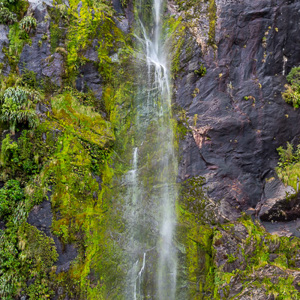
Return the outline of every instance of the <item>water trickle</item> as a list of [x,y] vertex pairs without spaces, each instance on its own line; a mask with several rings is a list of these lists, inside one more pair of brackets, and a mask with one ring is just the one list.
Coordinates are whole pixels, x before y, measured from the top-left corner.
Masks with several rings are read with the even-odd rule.
[[147,13],[148,0],[140,0],[136,8],[138,17],[135,34],[140,51],[136,61],[136,71],[138,90],[135,99],[135,106],[137,114],[134,142],[137,147],[133,148],[131,168],[126,177],[127,190],[125,215],[128,240],[127,249],[132,266],[128,273],[126,288],[126,299],[131,300],[153,299],[164,300],[174,300],[176,296],[177,255],[173,240],[176,223],[175,204],[177,194],[175,181],[177,172],[177,161],[174,149],[174,139],[172,126],[170,80],[167,57],[162,36],[162,0],[154,0],[151,13]]

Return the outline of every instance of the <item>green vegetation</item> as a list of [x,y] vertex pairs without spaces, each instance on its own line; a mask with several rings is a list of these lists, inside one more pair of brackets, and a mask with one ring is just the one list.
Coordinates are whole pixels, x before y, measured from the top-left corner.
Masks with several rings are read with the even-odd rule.
[[[266,297],[271,294],[277,299],[299,299],[299,293],[296,288],[293,276],[290,276],[290,272],[295,268],[295,261],[297,254],[297,250],[300,244],[300,240],[297,238],[280,237],[267,233],[263,227],[258,223],[254,223],[250,218],[246,216],[231,224],[226,224],[218,228],[214,235],[213,242],[214,247],[221,247],[222,244],[236,238],[237,253],[233,259],[231,254],[229,253],[225,266],[234,263],[238,258],[239,262],[239,268],[234,268],[231,273],[224,271],[224,264],[215,269],[215,286],[214,299],[220,299],[220,293],[228,297],[231,288],[231,284],[237,280],[242,283],[242,289],[238,295],[240,296],[245,294],[249,295],[248,289],[253,287],[260,288],[265,292]],[[246,239],[242,239],[235,237],[236,229],[237,225],[241,231],[241,225],[247,234]],[[271,252],[276,257],[275,261],[270,259]],[[268,268],[273,270],[270,272],[265,272]],[[223,235],[228,237],[224,239]]]
[[[96,1],[83,1],[79,16],[77,9],[80,1],[71,1],[69,8],[59,2],[54,8],[49,8],[50,22],[50,41],[51,51],[61,53],[64,60],[65,71],[61,88],[55,87],[48,78],[37,78],[36,74],[24,67],[20,76],[18,67],[20,55],[26,43],[31,43],[31,37],[38,22],[31,16],[23,17],[27,7],[22,1],[10,1],[3,5],[14,19],[3,19],[4,24],[10,24],[9,38],[10,46],[4,50],[11,67],[11,72],[8,77],[1,76],[0,95],[0,110],[1,130],[10,129],[2,138],[0,161],[1,181],[5,182],[4,188],[0,189],[0,215],[5,224],[4,229],[0,233],[0,298],[6,300],[25,295],[30,299],[50,299],[58,288],[62,288],[61,298],[70,297],[78,299],[120,299],[122,292],[121,279],[124,275],[120,266],[122,250],[111,237],[110,232],[119,230],[119,221],[114,214],[112,199],[114,191],[112,189],[114,172],[122,175],[127,167],[117,162],[116,157],[126,152],[129,139],[126,135],[131,129],[132,115],[130,111],[133,91],[131,65],[132,53],[130,36],[125,36],[116,26],[113,20],[114,11],[107,3]],[[26,222],[28,214],[34,205],[40,204],[51,191],[53,219],[51,233],[58,237],[63,246],[70,243],[76,247],[78,255],[71,265],[69,271],[56,274],[55,263],[57,256],[53,240]],[[96,46],[99,62],[93,62],[103,77],[103,99],[97,99],[92,91],[86,88],[85,93],[75,90],[75,81],[82,66],[89,61],[85,56],[85,51],[92,46],[92,40],[99,40]],[[39,103],[48,111],[38,116],[36,107]],[[119,62],[113,62],[110,57],[112,52],[118,53]],[[115,142],[115,136],[125,136],[122,141]],[[49,39],[45,35],[41,40],[40,46]]]
[[199,69],[195,70],[194,73],[200,77],[201,77],[205,76],[207,71],[203,64],[201,64]]
[[293,146],[293,145],[288,142],[287,144],[287,148],[285,150],[283,147],[279,147],[277,150],[280,156],[278,166],[276,169],[276,171],[280,179],[286,184],[292,186],[296,191],[297,189],[297,183],[300,177],[300,145],[298,145],[295,150]]
[[285,85],[286,90],[282,94],[283,99],[288,103],[292,104],[295,109],[299,108],[300,102],[300,67],[294,67],[290,72],[287,77],[288,84]]
[[209,0],[208,12],[209,22],[208,42],[208,43],[210,46],[214,46],[215,44],[215,30],[217,18],[216,11],[217,13],[217,9],[216,5],[215,0]]
[[8,122],[12,134],[15,134],[16,125],[21,123],[25,123],[27,122],[30,128],[36,127],[38,122],[38,118],[36,114],[35,105],[40,99],[40,95],[36,91],[23,88],[19,87],[10,87],[4,91],[1,101],[2,106],[1,109],[0,121]]
[[178,210],[178,218],[181,225],[179,235],[180,240],[185,246],[185,263],[187,270],[189,290],[189,299],[211,299],[214,287],[212,279],[214,266],[213,267],[212,242],[214,231],[211,226],[211,223],[214,219],[213,209],[214,205],[207,197],[203,185],[205,181],[202,177],[188,179],[182,186],[181,195]]
[[[16,294],[23,294],[28,290],[29,294],[40,297],[39,299],[45,299],[53,293],[50,287],[49,276],[51,271],[51,267],[58,257],[55,249],[53,240],[46,236],[34,227],[26,223],[27,213],[30,200],[26,198],[23,190],[17,180],[8,180],[4,186],[0,191],[0,217],[5,221],[6,230],[0,230],[0,274],[1,278],[0,285],[0,293],[1,299],[9,300],[13,299]],[[31,280],[32,283],[27,286],[26,282],[26,278]],[[43,286],[36,283],[43,282]],[[37,299],[32,297],[29,299]]]
[[[186,279],[189,286],[189,299],[227,299],[235,286],[241,284],[241,289],[235,297],[246,295],[250,297],[254,287],[262,290],[266,296],[272,295],[277,299],[299,299],[299,293],[296,288],[295,278],[290,275],[293,270],[297,270],[296,263],[300,242],[299,238],[279,237],[268,233],[258,222],[254,222],[246,215],[232,223],[218,224],[213,223],[216,218],[214,214],[216,204],[212,203],[207,197],[203,188],[204,178],[199,177],[187,180],[182,186],[181,195],[178,209],[179,221],[177,236],[179,242],[185,245],[184,255],[186,268],[183,275]],[[231,252],[233,248],[236,252]]]
[[[113,50],[120,49],[126,44],[126,39],[123,33],[115,24],[112,18],[113,14],[113,9],[104,2],[83,0],[80,12],[80,17],[78,17],[78,11],[77,11],[79,0],[72,0],[70,3],[70,10],[69,8],[71,26],[69,28],[67,38],[67,49],[68,53],[67,58],[67,73],[69,77],[73,79],[79,68],[86,60],[84,56],[84,52],[91,43],[92,39],[98,38],[98,46],[97,44],[99,63],[99,73],[108,81],[112,79],[113,64],[110,55]],[[99,37],[99,31],[101,34]]]
[[26,32],[20,28],[18,23],[16,23],[10,26],[9,37],[10,44],[8,49],[4,49],[4,51],[12,68],[17,71],[18,69],[17,65],[19,61],[19,58],[21,54],[23,48],[26,43],[31,43],[31,40]]
[[24,198],[24,194],[19,182],[15,180],[9,180],[1,190],[0,188],[0,216],[2,220],[7,220],[9,216],[10,216],[18,202]]
[[13,13],[6,7],[0,7],[0,22],[1,24],[5,24],[10,25],[16,22],[17,20],[17,19],[14,13]]
[[29,33],[31,30],[36,28],[37,24],[36,19],[34,17],[30,16],[27,16],[25,17],[20,21],[19,26],[20,29],[26,31],[24,32]]
[[[25,295],[30,299],[50,299],[59,288],[63,290],[60,299],[67,297],[77,299],[122,299],[122,292],[125,266],[121,241],[114,236],[125,231],[119,213],[124,208],[114,199],[124,197],[119,179],[130,167],[123,161],[128,161],[135,143],[133,97],[136,91],[133,82],[133,53],[131,37],[121,32],[114,22],[114,11],[108,3],[94,0],[83,0],[78,14],[79,0],[71,0],[69,8],[60,1],[50,10],[50,36],[44,35],[40,44],[49,41],[52,53],[57,52],[62,54],[65,70],[61,87],[54,86],[48,78],[37,79],[36,73],[25,69],[21,77],[18,68],[19,58],[25,44],[29,43],[37,25],[36,20],[30,16],[23,18],[28,6],[26,1],[6,0],[0,8],[0,22],[10,25],[9,37],[10,45],[5,51],[12,71],[7,77],[1,76],[0,95],[0,115],[2,136],[0,159],[0,180],[5,184],[0,190],[0,278],[0,299],[9,300]],[[240,276],[244,283],[243,289],[252,284],[263,287],[278,299],[292,299],[297,296],[291,277],[280,275],[275,281],[266,278],[262,281],[255,275],[265,266],[269,265],[285,271],[295,268],[296,255],[299,244],[298,240],[270,236],[258,225],[245,218],[231,224],[219,225],[214,223],[214,204],[206,196],[203,177],[186,180],[182,186],[181,200],[177,207],[180,223],[178,230],[179,242],[185,245],[186,276],[191,299],[219,299],[221,291],[227,295],[230,288],[230,279]],[[73,244],[79,253],[67,272],[56,273],[55,263],[58,258],[53,239],[26,222],[33,205],[38,205],[50,195],[53,216],[51,236],[56,235],[64,248],[68,244]],[[248,268],[226,272],[215,264],[216,246],[227,241],[221,239],[227,233],[233,235],[236,224],[243,224],[248,232],[247,240],[241,242],[241,249]],[[85,89],[85,93],[75,90],[75,82],[82,66],[91,61],[87,58],[86,51],[91,47],[97,47],[98,61],[92,63],[98,68],[103,80],[103,99],[97,99],[91,90]],[[186,27],[181,18],[176,19],[172,17],[165,23],[165,35],[172,50],[172,76],[180,70],[180,57],[185,40]],[[286,172],[288,167],[297,166],[299,153],[288,146],[287,150],[281,149],[282,163],[279,167]],[[209,42],[214,43],[216,8],[214,1],[209,1]],[[172,124],[178,138],[183,138],[188,131],[184,112],[180,111],[179,124]],[[226,263],[233,264],[239,259],[239,252],[227,255]],[[47,111],[42,115],[37,115],[36,104],[43,104]],[[204,65],[194,72],[201,77],[207,72]],[[149,156],[144,163],[145,167],[154,168],[151,164]],[[247,247],[255,245],[255,250],[246,254]],[[152,183],[153,178],[145,178],[145,186]],[[274,261],[270,262],[270,253],[278,255]],[[290,81],[291,85],[298,83],[292,75]],[[146,134],[151,135],[154,127],[150,127]],[[117,55],[118,61],[112,60],[112,54]],[[274,250],[270,250],[273,244],[280,245]],[[191,49],[187,46],[186,55],[190,55]]]

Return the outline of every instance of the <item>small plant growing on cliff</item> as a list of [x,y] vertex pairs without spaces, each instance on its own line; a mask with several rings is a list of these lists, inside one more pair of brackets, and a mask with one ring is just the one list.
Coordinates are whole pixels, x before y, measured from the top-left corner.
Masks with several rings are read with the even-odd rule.
[[283,99],[288,103],[292,104],[294,108],[299,108],[300,102],[300,67],[294,67],[290,72],[287,77],[288,84],[284,85],[286,90],[282,94]]
[[27,16],[25,17],[20,21],[19,25],[20,29],[26,31],[24,32],[30,33],[31,30],[36,28],[37,24],[37,22],[35,18],[31,16]]
[[15,128],[18,123],[28,123],[30,127],[35,127],[38,122],[38,117],[37,117],[34,104],[39,100],[39,95],[37,92],[29,90],[25,88],[19,87],[12,87],[5,90],[1,100],[2,104],[1,111],[0,120],[9,123],[11,133],[15,135]]
[[292,144],[288,142],[287,143],[287,148],[285,149],[282,147],[277,148],[278,153],[280,156],[279,162],[278,165],[280,167],[284,167],[290,164],[296,163],[296,162],[300,161],[300,145],[297,146],[296,150],[294,150],[294,148]]
[[276,169],[277,174],[280,179],[286,184],[290,185],[291,186],[296,190],[297,190],[297,186],[298,178],[300,178],[300,145],[297,146],[295,150],[294,146],[288,142],[287,145],[286,150],[282,147],[277,148],[280,158],[279,159],[278,166]]
[[200,77],[201,77],[205,76],[207,71],[203,64],[201,64],[200,68],[194,71],[194,73]]

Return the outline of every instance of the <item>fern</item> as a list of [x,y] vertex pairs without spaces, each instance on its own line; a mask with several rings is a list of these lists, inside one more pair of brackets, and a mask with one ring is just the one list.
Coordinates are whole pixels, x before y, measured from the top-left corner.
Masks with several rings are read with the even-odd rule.
[[30,128],[34,128],[38,123],[38,118],[36,114],[35,107],[35,103],[40,100],[40,96],[38,92],[19,87],[12,87],[5,90],[2,100],[2,105],[0,119],[1,121],[9,123],[11,133],[14,135],[15,133],[16,125],[20,123],[25,123],[27,122]]
[[5,24],[10,25],[16,22],[17,20],[16,15],[9,10],[9,9],[5,7],[1,7],[3,8],[0,8],[0,22],[1,24]]

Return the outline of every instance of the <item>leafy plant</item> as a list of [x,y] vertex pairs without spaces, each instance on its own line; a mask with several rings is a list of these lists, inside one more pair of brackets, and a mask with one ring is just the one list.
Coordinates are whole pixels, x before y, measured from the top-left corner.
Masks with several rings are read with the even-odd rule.
[[287,148],[285,149],[282,147],[277,148],[278,154],[279,152],[280,157],[278,165],[280,167],[285,167],[286,165],[294,163],[299,161],[300,159],[300,145],[298,145],[295,151],[293,146],[291,143],[287,142]]
[[27,43],[31,44],[31,39],[29,38],[27,33],[19,28],[19,25],[20,24],[16,23],[12,25],[11,24],[8,36],[10,41],[9,48],[6,52],[10,65],[16,69],[17,71],[17,65],[19,61],[19,58],[25,44]]
[[9,134],[7,134],[5,139],[3,139],[1,149],[1,155],[0,157],[2,166],[6,166],[10,161],[17,162],[18,160],[18,154],[17,149],[18,151],[18,147],[17,143],[12,141]]
[[19,26],[20,29],[26,31],[24,32],[30,33],[31,30],[36,28],[37,24],[37,22],[35,18],[31,16],[26,16],[20,21]]
[[12,212],[17,202],[21,201],[24,197],[24,194],[19,182],[16,180],[8,180],[2,189],[0,189],[0,217],[6,219]]
[[10,25],[16,22],[17,20],[16,15],[10,11],[7,7],[1,7],[0,10],[0,22],[1,24],[5,24]]
[[28,86],[28,87],[36,89],[38,85],[37,81],[36,74],[34,71],[30,71],[26,69],[23,70],[21,85]]
[[300,67],[294,67],[287,76],[287,78],[286,76],[288,82],[298,88],[300,87]]
[[287,147],[285,150],[283,147],[279,147],[277,150],[279,154],[280,158],[279,159],[278,166],[276,169],[278,176],[284,183],[294,187],[296,191],[297,187],[298,178],[300,178],[300,145],[298,145],[295,150],[293,146],[293,145],[289,143],[287,143]]
[[18,123],[29,123],[29,127],[35,127],[38,123],[38,117],[37,117],[34,104],[39,101],[40,97],[39,93],[25,88],[19,87],[13,87],[6,89],[1,100],[2,104],[1,111],[0,120],[9,123],[10,129],[12,134],[15,134],[15,128]]
[[287,77],[288,84],[284,85],[286,90],[282,94],[283,99],[288,103],[292,104],[294,108],[298,108],[300,104],[300,67],[294,67],[290,72]]

